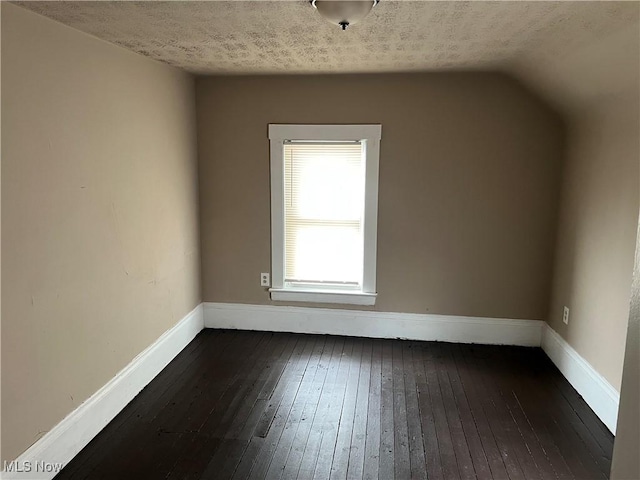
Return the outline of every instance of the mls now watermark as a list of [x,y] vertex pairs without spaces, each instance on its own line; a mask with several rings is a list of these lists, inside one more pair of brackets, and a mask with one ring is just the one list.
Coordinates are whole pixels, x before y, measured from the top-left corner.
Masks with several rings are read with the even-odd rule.
[[30,472],[49,473],[57,473],[64,467],[64,463],[60,462],[32,461],[17,461],[4,461],[4,472],[28,473]]

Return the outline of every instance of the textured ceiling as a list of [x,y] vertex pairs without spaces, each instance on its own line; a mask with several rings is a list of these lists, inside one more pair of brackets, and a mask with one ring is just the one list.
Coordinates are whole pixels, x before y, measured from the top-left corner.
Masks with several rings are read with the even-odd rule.
[[25,7],[75,28],[163,62],[200,74],[243,73],[309,73],[418,71],[448,69],[498,68],[528,57],[532,63],[555,59],[564,52],[589,44],[638,22],[639,6],[637,2],[534,2],[382,1],[365,20],[344,32],[322,19],[305,0],[290,1],[120,2],[103,1],[95,2],[15,2]]

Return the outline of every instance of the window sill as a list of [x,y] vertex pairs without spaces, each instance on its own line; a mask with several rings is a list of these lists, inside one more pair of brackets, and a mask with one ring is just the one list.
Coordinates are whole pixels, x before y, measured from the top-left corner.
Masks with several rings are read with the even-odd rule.
[[306,302],[341,304],[349,304],[354,305],[371,306],[375,305],[377,294],[373,293],[337,291],[325,291],[290,289],[275,289],[270,289],[271,299],[277,301]]

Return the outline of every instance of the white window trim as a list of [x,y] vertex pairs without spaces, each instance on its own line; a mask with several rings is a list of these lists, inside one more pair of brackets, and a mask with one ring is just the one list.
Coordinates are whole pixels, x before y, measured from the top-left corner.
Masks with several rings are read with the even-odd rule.
[[[270,149],[271,207],[272,286],[270,290],[272,300],[367,305],[374,305],[376,297],[377,222],[378,210],[379,145],[381,137],[381,125],[299,125],[269,124]],[[365,215],[363,223],[364,237],[364,258],[362,291],[344,291],[291,288],[285,288],[284,281],[284,140],[337,141],[348,141],[357,140],[365,143],[366,160],[365,167]]]

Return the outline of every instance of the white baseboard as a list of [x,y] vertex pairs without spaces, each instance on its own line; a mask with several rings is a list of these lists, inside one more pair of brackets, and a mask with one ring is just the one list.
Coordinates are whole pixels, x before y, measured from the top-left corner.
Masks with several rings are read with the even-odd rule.
[[[168,330],[151,345],[137,356],[111,380],[28,449],[13,462],[14,471],[2,471],[2,479],[29,479],[48,480],[53,478],[58,471],[42,471],[66,464],[83,448],[179,353],[203,328],[203,311],[201,303],[173,327]],[[15,468],[32,471],[15,472]]]
[[564,376],[612,433],[615,435],[619,402],[619,392],[580,355],[556,332],[547,324],[543,335],[542,348]]
[[280,306],[213,303],[204,303],[204,323],[206,328],[217,328],[356,336],[376,338],[395,338],[430,341],[441,341],[463,343],[498,344],[529,346],[540,346],[544,322],[535,320],[505,319],[422,314],[395,313],[371,311]]
[[619,393],[561,337],[544,322],[535,320],[507,319],[318,308],[215,303],[202,303],[140,354],[111,380],[15,460],[15,467],[31,467],[31,472],[4,471],[0,475],[2,479],[29,479],[48,480],[53,478],[57,472],[36,471],[36,467],[66,464],[108,424],[203,328],[217,328],[356,336],[376,338],[396,338],[429,341],[530,346],[541,346],[553,362],[609,429],[615,434],[619,397]]

